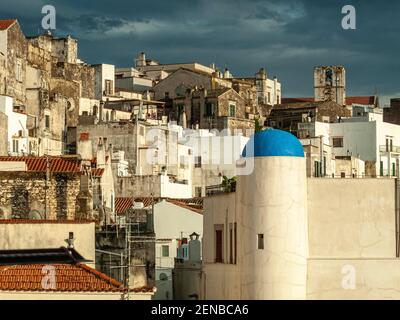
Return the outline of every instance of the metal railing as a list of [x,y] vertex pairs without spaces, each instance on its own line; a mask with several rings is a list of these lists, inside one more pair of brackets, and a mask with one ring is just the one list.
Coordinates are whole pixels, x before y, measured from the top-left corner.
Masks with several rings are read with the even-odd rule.
[[396,146],[392,145],[393,146],[387,145],[380,145],[379,147],[379,151],[382,152],[387,152],[400,153],[400,146]]

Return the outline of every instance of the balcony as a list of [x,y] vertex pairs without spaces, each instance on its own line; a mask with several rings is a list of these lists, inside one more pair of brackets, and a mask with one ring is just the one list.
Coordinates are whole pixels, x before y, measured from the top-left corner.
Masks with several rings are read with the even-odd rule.
[[387,145],[380,145],[379,147],[379,151],[381,152],[385,152],[396,153],[400,154],[400,146],[396,146],[392,145],[393,146]]

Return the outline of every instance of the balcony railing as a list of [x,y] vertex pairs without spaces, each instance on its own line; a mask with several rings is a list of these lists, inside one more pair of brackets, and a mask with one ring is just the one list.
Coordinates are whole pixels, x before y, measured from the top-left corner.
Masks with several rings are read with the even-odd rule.
[[395,146],[391,145],[393,146],[387,145],[380,145],[379,147],[379,151],[381,152],[385,152],[400,153],[400,146]]

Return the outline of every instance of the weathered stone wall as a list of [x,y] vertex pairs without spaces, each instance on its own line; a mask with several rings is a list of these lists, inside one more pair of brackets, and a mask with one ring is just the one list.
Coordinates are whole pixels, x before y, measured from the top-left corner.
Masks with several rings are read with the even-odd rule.
[[[126,123],[122,125],[118,123],[109,123],[87,124],[80,124],[77,128],[77,137],[79,141],[80,133],[89,133],[89,138],[92,142],[92,151],[94,155],[97,148],[98,142],[100,137],[107,137],[107,144],[112,144],[114,152],[120,150],[125,151],[125,160],[129,161],[129,163],[132,167],[136,166],[136,140],[137,142],[136,133],[136,127],[134,123]],[[81,117],[83,123],[86,117]]]
[[400,100],[399,98],[395,98],[390,100],[390,108],[383,108],[383,121],[386,122],[399,125],[400,123]]
[[79,111],[79,105],[81,97],[93,99],[95,95],[95,74],[94,70],[91,66],[72,64],[61,62],[53,62],[52,64],[51,95],[58,94],[67,98],[68,102],[67,111],[67,127],[76,127],[78,123]]
[[[14,98],[14,105],[26,105],[25,86],[25,79],[27,60],[26,62],[27,52],[27,42],[25,37],[20,28],[19,23],[14,23],[8,30],[8,39],[7,62],[6,94]],[[17,75],[19,69],[16,65],[20,65],[21,79]]]
[[5,57],[1,54],[0,55],[0,93],[1,95],[5,95],[6,91],[6,77],[7,73],[6,66],[6,61]]
[[344,67],[340,66],[320,66],[314,68],[314,95],[315,101],[332,101],[336,102],[341,106],[345,105],[346,97],[346,82],[345,71]]
[[[62,174],[53,174],[48,182],[47,191],[46,188],[46,173],[16,172],[0,172],[0,218],[25,218],[29,218],[29,213],[34,211],[40,215],[42,219],[46,218],[51,220],[60,219],[66,219],[71,220],[75,218],[76,201],[80,190],[80,181],[78,175]],[[47,217],[46,214],[46,197],[47,199]]]
[[231,102],[235,102],[236,108],[236,118],[239,118],[244,119],[245,117],[245,102],[243,98],[235,91],[231,90],[218,97],[218,116],[223,117],[229,116],[229,107],[231,103]]

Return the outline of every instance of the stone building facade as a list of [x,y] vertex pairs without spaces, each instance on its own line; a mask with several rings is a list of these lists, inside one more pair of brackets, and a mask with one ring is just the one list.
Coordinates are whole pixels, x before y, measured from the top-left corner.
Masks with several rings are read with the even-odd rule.
[[0,209],[2,212],[2,218],[9,219],[23,219],[66,220],[73,220],[75,216],[77,197],[80,191],[80,184],[79,177],[66,174],[57,174],[46,181],[46,173],[8,172],[0,172],[1,183],[0,196]]
[[185,93],[173,99],[173,107],[169,114],[170,120],[174,121],[186,128],[215,129],[221,131],[227,128],[232,134],[234,130],[242,130],[244,135],[248,135],[245,129],[254,129],[255,126],[256,108],[250,99],[246,99],[234,89],[230,88],[224,88],[209,90],[202,88],[203,89],[186,90]]
[[14,110],[27,115],[27,127],[29,138],[35,146],[31,147],[33,155],[60,155],[74,152],[68,148],[68,130],[74,130],[78,122],[80,97],[94,98],[94,79],[95,71],[93,67],[80,62],[77,56],[77,40],[70,37],[62,38],[55,37],[48,33],[33,37],[25,37],[19,25],[17,20],[0,20],[0,94],[12,97]]
[[2,219],[34,219],[57,220],[69,220],[92,219],[93,215],[92,210],[93,206],[90,185],[85,178],[87,175],[81,167],[79,158],[45,157],[6,157],[0,157],[0,214]]
[[400,123],[400,98],[394,98],[390,100],[390,107],[388,108],[383,108],[383,121],[386,122],[399,125]]
[[342,106],[346,104],[346,85],[345,68],[342,66],[318,66],[314,68],[314,95],[315,101],[333,101],[337,103]]
[[15,101],[15,105],[25,105],[26,103],[25,79],[27,63],[26,59],[27,53],[27,43],[17,20],[3,20],[0,24],[0,51],[5,58],[6,69],[5,74],[4,87],[0,87],[0,94],[13,97]]
[[273,107],[266,121],[267,126],[291,132],[297,136],[298,134],[298,124],[304,122],[313,122],[317,121],[322,122],[327,122],[331,123],[340,121],[341,117],[351,117],[351,110],[333,101],[326,101],[324,102],[305,102],[284,104]]

